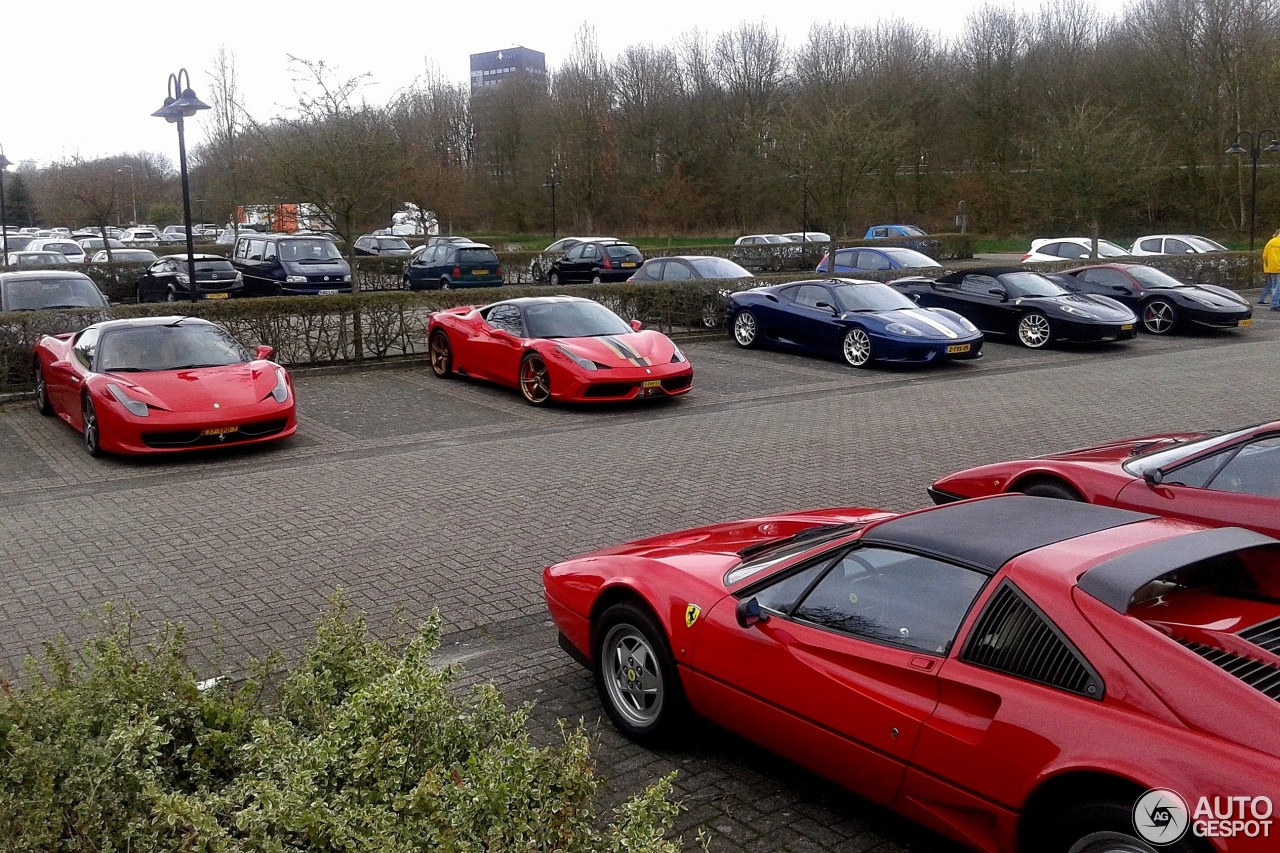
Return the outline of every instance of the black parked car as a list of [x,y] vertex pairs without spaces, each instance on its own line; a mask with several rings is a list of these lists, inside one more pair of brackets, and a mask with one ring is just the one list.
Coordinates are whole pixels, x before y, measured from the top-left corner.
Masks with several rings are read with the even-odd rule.
[[[186,256],[167,256],[152,263],[139,277],[136,288],[137,302],[166,302],[191,301],[192,292]],[[198,254],[192,256],[195,266],[197,299],[223,299],[242,296],[244,292],[243,277],[228,260],[216,255]]]
[[488,245],[471,242],[458,243],[439,242],[413,255],[405,266],[402,281],[406,290],[428,290],[470,287],[498,286],[503,284],[503,275],[500,262],[494,250]]
[[1194,325],[1219,328],[1246,327],[1252,325],[1252,310],[1248,301],[1230,289],[1210,284],[1186,284],[1162,271],[1145,265],[1116,263],[1093,265],[1064,271],[1059,278],[1073,292],[1105,295],[1131,308],[1139,318],[1142,328],[1152,334],[1161,335]]
[[548,281],[553,287],[562,283],[581,282],[596,283],[627,280],[644,262],[644,257],[635,246],[622,242],[600,242],[592,241],[578,244],[569,250],[564,256],[553,261],[548,270]]
[[397,236],[375,235],[362,235],[353,243],[354,255],[365,256],[406,256],[410,254],[411,248],[403,238]]
[[1019,343],[1030,348],[1043,348],[1053,341],[1073,341],[1084,342],[1126,340],[1136,336],[1137,318],[1129,308],[1106,296],[1076,294],[1041,274],[1016,268],[986,268],[960,271],[934,280],[919,278],[900,279],[890,283],[917,301],[921,306],[946,308],[959,313],[986,334],[1014,335]]

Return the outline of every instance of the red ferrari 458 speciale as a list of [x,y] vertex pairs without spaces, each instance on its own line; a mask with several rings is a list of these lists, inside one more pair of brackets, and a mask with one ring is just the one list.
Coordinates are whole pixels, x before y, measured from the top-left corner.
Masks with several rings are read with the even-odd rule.
[[694,370],[677,345],[659,331],[643,330],[637,320],[628,324],[603,305],[588,299],[565,296],[515,298],[481,307],[468,306],[432,313],[426,330],[432,371],[441,378],[458,373],[518,388],[527,402],[535,406],[556,402],[605,402],[647,397],[671,397],[689,392]]
[[160,453],[271,441],[294,434],[297,425],[292,384],[286,369],[268,360],[272,347],[260,346],[253,357],[221,326],[199,318],[171,316],[99,322],[78,332],[42,337],[34,351],[35,404],[42,415],[56,415],[82,434],[90,455]]
[[815,510],[715,525],[649,538],[567,560],[544,570],[545,599],[565,649],[591,668],[604,709],[622,734],[645,743],[680,733],[687,712],[695,713],[976,850],[1036,853],[1274,852],[1280,832],[1280,708],[1280,541],[1243,528],[1218,528],[1085,503],[1007,494],[898,515],[862,508]]
[[1280,420],[1222,433],[1179,433],[1154,435],[1029,459],[992,464],[958,472],[939,479],[928,490],[935,503],[1012,492],[1088,502],[1188,520],[1214,526],[1237,525],[1280,538]]

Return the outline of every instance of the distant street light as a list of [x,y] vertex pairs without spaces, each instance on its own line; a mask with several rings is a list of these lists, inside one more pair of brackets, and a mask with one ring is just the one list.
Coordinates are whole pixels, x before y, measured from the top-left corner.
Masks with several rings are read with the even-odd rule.
[[557,226],[556,223],[556,188],[562,184],[559,179],[557,165],[553,163],[549,175],[548,180],[541,185],[545,188],[550,188],[551,193],[550,198],[551,210],[552,241],[556,239]]
[[169,74],[167,93],[163,106],[151,115],[163,118],[168,122],[176,123],[179,143],[179,158],[184,217],[189,283],[192,303],[198,300],[196,281],[191,211],[184,128],[184,119],[192,117],[200,110],[208,110],[210,106],[200,101],[190,87],[188,71],[184,68],[175,74]]
[[134,168],[130,165],[126,165],[116,170],[118,174],[127,170],[131,177],[132,220],[131,225],[136,226],[138,223],[138,212],[136,190],[136,183],[134,177]]
[[792,179],[798,178],[802,180],[802,242],[807,242],[808,214],[808,192],[807,188],[809,173],[807,166],[802,172],[788,176]]
[[195,200],[199,208],[199,219],[201,224],[203,224],[205,220],[204,213],[204,207],[205,199],[200,198]]
[[[1247,153],[1251,159],[1251,181],[1249,223],[1249,250],[1254,251],[1255,235],[1257,180],[1257,168],[1260,154],[1280,151],[1280,141],[1273,130],[1266,129],[1253,133],[1245,130],[1237,133],[1230,148],[1225,153],[1235,155],[1243,155]],[[1244,148],[1241,144],[1242,137],[1249,137],[1249,149]],[[1264,148],[1259,149],[1264,136],[1270,138],[1269,144]]]
[[7,268],[8,264],[7,260],[8,252],[7,238],[8,234],[7,227],[7,215],[5,207],[3,182],[5,171],[12,164],[3,153],[3,146],[0,146],[0,245],[2,249],[0,253],[0,267]]

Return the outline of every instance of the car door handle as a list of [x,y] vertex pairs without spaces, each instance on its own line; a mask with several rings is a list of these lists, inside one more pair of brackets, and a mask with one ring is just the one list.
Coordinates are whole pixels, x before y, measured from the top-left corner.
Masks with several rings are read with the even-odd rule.
[[82,381],[81,378],[74,375],[70,377],[70,381],[74,384],[80,383]]

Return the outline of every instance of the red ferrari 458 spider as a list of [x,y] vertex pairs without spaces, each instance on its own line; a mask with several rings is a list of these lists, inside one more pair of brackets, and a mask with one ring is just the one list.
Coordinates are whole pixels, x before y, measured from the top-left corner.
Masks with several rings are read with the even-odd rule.
[[291,381],[286,369],[270,361],[271,347],[260,346],[252,358],[225,328],[202,319],[174,316],[108,321],[92,325],[78,332],[40,338],[34,350],[36,406],[42,415],[56,415],[82,434],[90,455],[158,453],[270,441],[294,434],[297,426]]
[[1224,433],[1187,433],[1154,435],[1030,459],[999,463],[966,470],[938,479],[928,491],[936,503],[1009,492],[1084,501],[1189,520],[1213,526],[1238,525],[1280,538],[1280,420]]
[[1276,850],[1280,782],[1280,541],[1241,528],[1215,528],[1118,509],[1024,496],[996,496],[897,515],[861,508],[807,511],[710,526],[632,542],[549,566],[544,573],[545,598],[566,650],[592,668],[603,707],[621,732],[642,743],[678,733],[685,713],[694,712],[977,850],[1037,853],[1109,853]]
[[455,372],[518,388],[527,402],[536,406],[553,402],[596,402],[682,395],[690,390],[694,369],[674,342],[658,331],[642,330],[639,321],[624,322],[609,309],[589,299],[564,296],[516,298],[481,307],[468,306],[432,313],[427,329],[431,368],[438,377],[449,377]]

